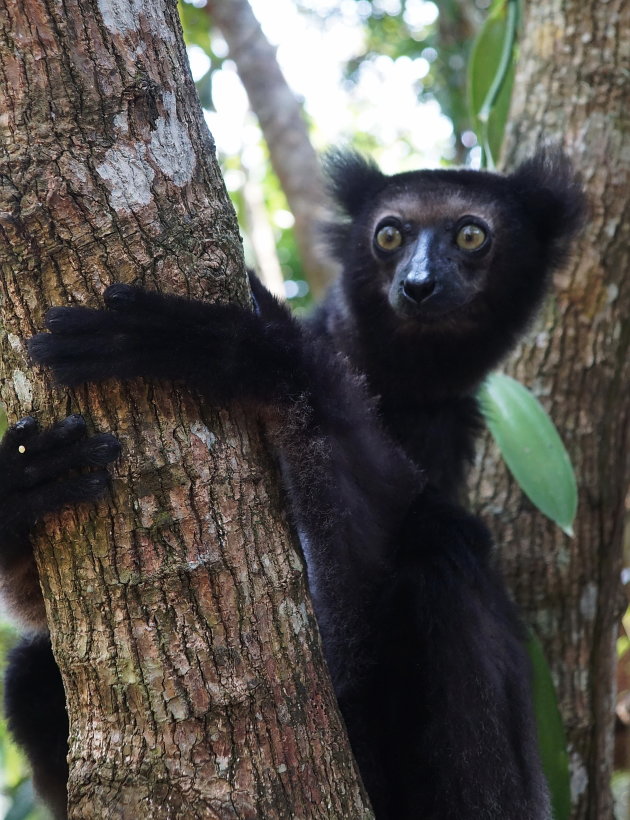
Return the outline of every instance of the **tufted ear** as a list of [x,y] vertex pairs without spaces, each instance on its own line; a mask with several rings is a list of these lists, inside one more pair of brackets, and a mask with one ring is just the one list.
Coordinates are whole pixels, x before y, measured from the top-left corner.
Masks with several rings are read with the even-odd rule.
[[348,216],[355,217],[369,200],[383,188],[389,178],[381,172],[373,161],[350,149],[330,149],[324,156],[322,162],[329,193],[335,201]]
[[570,241],[585,221],[586,213],[586,198],[581,184],[568,157],[558,148],[546,148],[540,150],[532,157],[521,164],[509,177],[513,184],[516,195],[520,198],[535,229],[542,242],[546,243],[558,265],[567,253]]

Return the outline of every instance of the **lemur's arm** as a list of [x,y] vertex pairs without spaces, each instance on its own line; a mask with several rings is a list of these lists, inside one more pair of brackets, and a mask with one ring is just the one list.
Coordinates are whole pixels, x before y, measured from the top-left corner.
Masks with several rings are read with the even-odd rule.
[[360,642],[362,612],[370,605],[370,590],[381,583],[389,567],[391,534],[397,530],[408,505],[423,487],[416,469],[382,431],[361,378],[351,372],[346,362],[320,340],[314,339],[253,279],[257,313],[233,305],[201,303],[116,284],[105,292],[106,311],[81,308],[52,308],[45,317],[49,332],[34,337],[28,345],[33,361],[51,368],[57,381],[69,385],[109,378],[153,377],[181,380],[218,404],[239,402],[259,407],[278,446],[294,519],[300,533],[321,629],[331,633],[327,646],[352,638],[353,646]]
[[59,307],[50,309],[46,316],[46,326],[51,333],[37,335],[28,343],[32,360],[51,368],[58,383],[69,386],[111,378],[126,379],[138,376],[180,380],[196,388],[213,401],[223,404],[242,399],[267,404],[285,399],[304,389],[306,381],[300,348],[299,328],[286,320],[279,329],[275,321],[263,321],[252,312],[232,304],[208,304],[123,285],[114,285],[105,291],[106,310],[96,310],[80,307]]
[[[74,415],[45,430],[40,430],[35,419],[27,416],[7,431],[0,445],[0,590],[4,603],[17,620],[30,629],[45,631],[46,627],[44,607],[29,534],[35,523],[48,513],[55,512],[71,504],[96,500],[103,495],[107,482],[106,465],[117,457],[120,445],[112,435],[104,434],[88,437],[84,420],[79,415]],[[76,474],[77,469],[94,468],[90,473]]]

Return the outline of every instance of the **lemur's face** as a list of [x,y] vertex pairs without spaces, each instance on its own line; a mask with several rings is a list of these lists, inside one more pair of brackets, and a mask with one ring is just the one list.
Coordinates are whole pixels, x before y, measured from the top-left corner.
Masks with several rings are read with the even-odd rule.
[[469,331],[483,329],[502,319],[502,304],[530,295],[530,281],[539,283],[538,291],[542,296],[544,274],[561,263],[567,253],[571,237],[582,223],[585,207],[584,194],[568,160],[556,149],[542,150],[507,176],[468,169],[443,169],[412,171],[386,176],[372,162],[351,151],[330,152],[327,162],[328,187],[339,208],[336,220],[328,222],[324,232],[335,258],[342,261],[346,308],[362,316],[365,322],[388,311],[402,332],[457,333],[462,340]]
[[454,314],[461,316],[484,290],[496,245],[496,209],[489,203],[455,189],[451,191],[442,184],[439,189],[424,190],[421,197],[408,190],[384,195],[369,219],[371,251],[380,271],[382,287],[394,312],[401,317],[422,322],[438,323]]

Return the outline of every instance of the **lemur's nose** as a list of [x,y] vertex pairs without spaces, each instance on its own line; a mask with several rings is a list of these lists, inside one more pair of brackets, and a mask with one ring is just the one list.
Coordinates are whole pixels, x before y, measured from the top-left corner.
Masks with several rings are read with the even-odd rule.
[[413,301],[418,305],[430,297],[435,288],[435,281],[432,277],[428,276],[421,278],[410,274],[403,282],[403,291],[406,297]]

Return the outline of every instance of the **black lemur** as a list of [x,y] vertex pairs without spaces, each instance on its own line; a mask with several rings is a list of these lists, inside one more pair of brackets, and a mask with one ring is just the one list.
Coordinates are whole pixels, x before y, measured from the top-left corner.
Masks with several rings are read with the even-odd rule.
[[[559,153],[540,153],[507,176],[468,170],[420,171],[387,176],[358,154],[341,152],[328,157],[328,172],[340,212],[328,229],[330,245],[344,266],[342,276],[310,318],[299,322],[252,277],[254,311],[231,305],[195,302],[119,284],[105,291],[106,310],[59,306],[48,311],[45,332],[29,341],[33,361],[51,368],[58,383],[68,385],[111,378],[154,377],[183,381],[220,405],[240,401],[263,416],[277,448],[294,521],[298,529],[328,665],[356,759],[379,820],[547,820],[552,815],[538,757],[523,629],[491,562],[491,538],[482,523],[459,506],[457,498],[480,423],[475,391],[487,372],[508,352],[533,315],[582,218],[583,196],[566,159]],[[50,650],[28,530],[44,513],[81,500],[95,500],[104,490],[104,467],[118,452],[110,436],[87,437],[78,417],[71,418],[41,433],[31,419],[10,429],[0,449],[0,568],[15,611],[37,631],[12,656],[7,677],[7,710],[12,730],[29,755],[39,790],[64,817],[66,725],[61,681]],[[74,468],[91,465],[99,469],[77,475]]]

